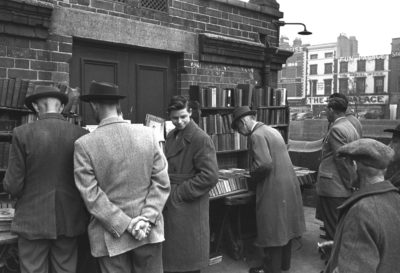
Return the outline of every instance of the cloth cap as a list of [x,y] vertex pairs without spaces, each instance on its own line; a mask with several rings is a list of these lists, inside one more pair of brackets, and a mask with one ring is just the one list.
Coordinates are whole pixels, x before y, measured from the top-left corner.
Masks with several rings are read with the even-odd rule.
[[248,115],[256,115],[256,111],[255,110],[251,110],[249,106],[242,106],[235,108],[233,112],[233,120],[231,124],[232,129],[236,130],[237,129],[236,122],[241,118]]
[[347,110],[348,105],[348,101],[345,100],[345,99],[338,97],[333,97],[329,99],[328,104],[328,108],[333,108],[331,109],[336,110],[344,112]]
[[400,124],[398,125],[393,129],[385,129],[384,132],[391,132],[395,135],[400,136]]
[[353,160],[363,163],[365,165],[378,169],[386,169],[392,159],[394,155],[393,149],[386,145],[376,140],[367,138],[363,138],[352,142],[341,147],[337,151],[338,156],[348,157]]

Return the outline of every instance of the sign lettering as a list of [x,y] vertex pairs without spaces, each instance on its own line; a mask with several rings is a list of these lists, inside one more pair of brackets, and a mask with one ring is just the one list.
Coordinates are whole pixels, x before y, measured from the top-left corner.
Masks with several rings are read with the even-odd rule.
[[[346,97],[349,99],[349,104],[353,104],[358,103],[356,104],[371,105],[383,105],[388,104],[389,99],[389,95],[366,95],[354,96],[350,95]],[[328,103],[329,97],[327,96],[321,96],[319,97],[307,97],[306,105],[325,105]]]

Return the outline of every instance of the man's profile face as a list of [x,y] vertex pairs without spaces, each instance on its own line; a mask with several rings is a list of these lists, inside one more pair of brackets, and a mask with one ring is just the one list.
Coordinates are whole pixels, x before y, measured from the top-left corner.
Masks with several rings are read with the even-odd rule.
[[191,115],[191,110],[188,111],[185,107],[184,109],[171,111],[169,115],[171,120],[173,124],[176,128],[178,130],[182,130],[189,124]]
[[332,109],[333,108],[327,107],[326,109],[326,113],[328,122],[333,122],[334,120],[334,113]]
[[394,150],[395,154],[393,158],[393,161],[400,161],[400,135],[394,134],[393,135],[391,142],[389,143],[389,147],[390,147]]

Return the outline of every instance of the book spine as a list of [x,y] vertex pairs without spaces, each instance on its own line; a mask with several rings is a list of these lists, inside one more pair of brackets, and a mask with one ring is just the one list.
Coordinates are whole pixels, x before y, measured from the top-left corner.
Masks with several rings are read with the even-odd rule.
[[14,78],[10,78],[9,81],[7,91],[6,101],[6,105],[7,107],[11,107],[12,105],[12,99],[14,91],[15,83],[16,79]]
[[12,99],[11,106],[16,108],[18,106],[18,102],[21,89],[22,81],[22,79],[21,78],[17,78],[15,81],[15,85],[14,90],[12,95]]
[[7,90],[8,92],[9,79],[4,79],[2,87],[2,89],[0,101],[0,106],[6,106]]

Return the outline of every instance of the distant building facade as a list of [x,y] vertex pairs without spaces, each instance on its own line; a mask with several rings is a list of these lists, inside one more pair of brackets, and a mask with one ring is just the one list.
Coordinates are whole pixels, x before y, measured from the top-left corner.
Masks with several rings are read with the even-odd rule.
[[390,96],[389,100],[390,106],[390,119],[397,119],[400,115],[400,38],[393,38],[391,45],[391,52],[389,60],[389,68],[390,72],[389,77],[389,88]]

